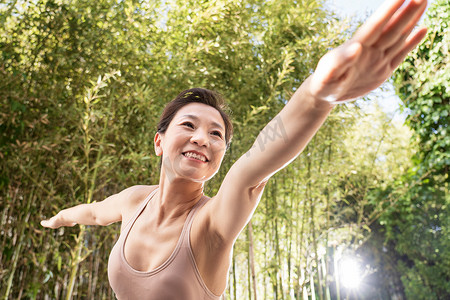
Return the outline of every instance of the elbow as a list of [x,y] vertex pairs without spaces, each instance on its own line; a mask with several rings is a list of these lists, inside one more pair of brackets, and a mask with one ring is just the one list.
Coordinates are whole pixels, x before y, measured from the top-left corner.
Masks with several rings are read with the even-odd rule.
[[105,226],[108,224],[104,224],[106,223],[102,220],[98,218],[94,218],[93,222],[95,226],[96,225],[101,226]]
[[255,191],[259,192],[263,189],[264,189],[270,178],[270,176],[269,176],[264,179],[260,181],[255,185],[250,188],[251,191]]
[[254,199],[255,197],[255,195],[260,197],[267,183],[268,183],[269,177],[268,177],[261,181],[257,184],[253,186],[248,189],[248,193],[249,199]]
[[111,222],[107,220],[94,216],[93,221],[94,225],[103,226],[107,226],[115,222]]
[[[98,215],[96,214],[95,207],[90,207],[92,208],[90,212],[90,220],[89,225],[93,225],[106,226],[106,220],[105,220]],[[95,202],[92,204],[96,204]]]
[[91,221],[92,225],[98,225],[103,226],[102,224],[102,220],[98,218],[95,214],[92,214],[91,217]]
[[103,215],[105,216],[96,216],[94,213],[93,216],[93,225],[106,226],[110,225],[119,221],[121,221],[121,216]]

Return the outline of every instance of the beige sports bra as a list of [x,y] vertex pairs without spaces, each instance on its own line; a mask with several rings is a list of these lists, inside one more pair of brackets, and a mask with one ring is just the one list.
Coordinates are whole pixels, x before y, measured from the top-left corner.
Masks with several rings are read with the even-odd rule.
[[130,266],[125,257],[124,252],[124,245],[128,235],[137,218],[138,218],[158,189],[157,188],[146,198],[121,233],[118,240],[111,251],[108,263],[108,277],[110,284],[118,299],[122,300],[126,299],[171,300],[218,300],[222,297],[213,294],[206,286],[202,279],[198,270],[190,244],[190,231],[196,211],[207,202],[207,198],[203,197],[190,211],[185,222],[180,236],[176,246],[169,258],[162,264],[154,270],[147,272],[139,271]]

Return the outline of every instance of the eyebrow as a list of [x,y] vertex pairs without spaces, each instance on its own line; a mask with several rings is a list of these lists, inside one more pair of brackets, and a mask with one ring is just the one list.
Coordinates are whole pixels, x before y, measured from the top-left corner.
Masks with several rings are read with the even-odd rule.
[[[193,119],[197,121],[201,119],[200,118],[194,115],[188,114],[186,115],[181,116],[183,117],[187,117]],[[224,128],[218,123],[214,121],[212,121],[211,124],[215,126],[221,128],[219,129],[224,130]]]

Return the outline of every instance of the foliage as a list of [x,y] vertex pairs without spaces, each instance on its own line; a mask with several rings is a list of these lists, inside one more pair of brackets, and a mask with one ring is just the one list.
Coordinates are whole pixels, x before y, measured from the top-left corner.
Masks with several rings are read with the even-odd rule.
[[448,151],[450,144],[450,137],[448,133],[449,116],[448,107],[450,103],[450,88],[448,84],[450,77],[449,67],[450,63],[449,53],[450,35],[449,31],[450,11],[450,6],[447,1],[438,1],[428,10],[425,25],[430,29],[424,42],[416,48],[399,68],[394,76],[399,95],[410,112],[407,121],[408,125],[413,129],[419,141],[420,151],[416,158],[420,167],[417,174],[422,175],[428,172],[432,175],[436,175],[448,173],[450,162],[450,155]]
[[[114,298],[107,279],[107,257],[119,232],[119,226],[65,228],[54,231],[43,230],[38,221],[66,207],[101,200],[133,184],[158,184],[158,160],[153,154],[153,138],[158,117],[165,103],[186,88],[199,86],[220,91],[228,101],[236,129],[235,136],[218,175],[207,184],[206,194],[214,194],[232,163],[249,149],[260,129],[283,107],[295,90],[312,71],[320,57],[329,49],[338,45],[349,26],[334,19],[319,0],[281,1],[242,0],[238,1],[181,1],[49,0],[19,1],[0,4],[0,162],[1,254],[0,293],[6,298]],[[388,125],[384,113],[363,114],[357,104],[338,106],[301,156],[271,179],[253,219],[253,240],[246,234],[241,234],[234,251],[227,296],[233,299],[252,298],[251,283],[256,282],[258,297],[284,299],[313,294],[322,299],[339,291],[332,265],[337,256],[365,241],[368,228],[379,216],[379,210],[389,209],[396,197],[376,197],[370,191],[380,184],[388,188],[409,164],[406,158],[410,156],[409,133],[405,128]],[[254,249],[256,277],[250,276],[252,250]]]
[[407,123],[414,131],[414,137],[418,143],[418,150],[413,159],[413,165],[394,187],[409,186],[407,192],[398,196],[397,204],[383,216],[381,222],[385,226],[388,240],[395,245],[396,252],[403,256],[398,262],[405,288],[405,293],[408,298],[423,299],[447,299],[450,295],[450,256],[449,231],[450,219],[449,215],[450,201],[448,190],[448,179],[450,160],[450,136],[448,135],[450,92],[448,83],[450,79],[449,47],[450,41],[450,33],[448,25],[450,20],[450,4],[446,1],[436,1],[428,11],[425,25],[430,29],[426,39],[406,60],[399,68],[394,75],[395,82],[399,95],[410,112]]

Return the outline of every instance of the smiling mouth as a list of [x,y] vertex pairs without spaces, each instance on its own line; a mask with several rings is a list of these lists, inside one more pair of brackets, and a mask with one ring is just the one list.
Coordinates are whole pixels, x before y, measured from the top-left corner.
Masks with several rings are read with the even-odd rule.
[[206,162],[210,161],[204,156],[193,152],[185,152],[181,154],[187,158],[191,158],[197,160],[201,162]]

